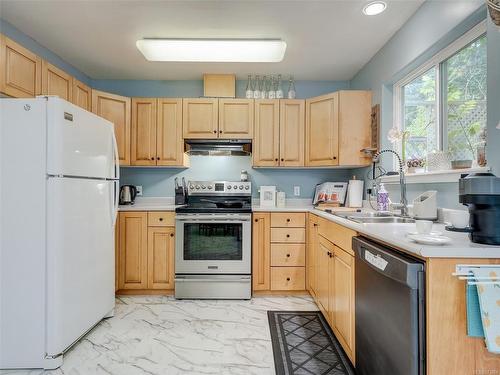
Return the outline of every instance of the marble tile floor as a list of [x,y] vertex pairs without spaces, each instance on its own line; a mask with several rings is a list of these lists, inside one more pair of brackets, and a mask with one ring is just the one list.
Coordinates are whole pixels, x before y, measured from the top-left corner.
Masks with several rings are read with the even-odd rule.
[[115,316],[100,323],[65,355],[63,366],[54,371],[30,370],[1,370],[0,375],[95,375],[136,375],[211,374],[231,375],[274,374],[274,363],[267,314],[267,310],[289,310],[302,311],[318,310],[311,297],[304,296],[284,297],[256,297],[249,301],[195,300],[176,300],[172,297],[162,296],[121,296],[116,299]]

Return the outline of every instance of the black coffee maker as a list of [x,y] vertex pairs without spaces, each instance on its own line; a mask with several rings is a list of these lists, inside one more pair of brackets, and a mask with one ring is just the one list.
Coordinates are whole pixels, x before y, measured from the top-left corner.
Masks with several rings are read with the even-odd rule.
[[469,175],[462,175],[459,181],[459,202],[469,207],[470,221],[469,235],[472,242],[493,245],[500,245],[500,179],[491,173],[478,173]]

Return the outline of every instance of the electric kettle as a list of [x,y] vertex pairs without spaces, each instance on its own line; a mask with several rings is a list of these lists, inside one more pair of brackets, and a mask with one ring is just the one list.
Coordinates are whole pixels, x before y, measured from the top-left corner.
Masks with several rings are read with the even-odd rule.
[[119,203],[122,205],[129,205],[134,204],[137,192],[136,187],[133,185],[122,185],[120,189]]

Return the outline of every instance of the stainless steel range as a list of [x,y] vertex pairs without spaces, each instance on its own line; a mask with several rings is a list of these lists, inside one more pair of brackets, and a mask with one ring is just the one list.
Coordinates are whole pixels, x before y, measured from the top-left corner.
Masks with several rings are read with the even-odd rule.
[[189,181],[187,205],[176,209],[175,298],[234,299],[251,299],[251,182],[211,181]]

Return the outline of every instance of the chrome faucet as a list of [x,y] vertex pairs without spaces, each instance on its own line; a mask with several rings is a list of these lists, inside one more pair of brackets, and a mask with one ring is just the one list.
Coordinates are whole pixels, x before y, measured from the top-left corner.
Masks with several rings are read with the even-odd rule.
[[399,204],[393,206],[397,207],[395,208],[400,208],[402,217],[408,217],[408,205],[406,193],[406,183],[404,169],[404,165],[402,160],[398,153],[393,150],[389,149],[384,149],[374,154],[372,160],[373,163],[377,163],[381,154],[386,153],[392,153],[397,157],[399,165],[400,187],[401,196]]

